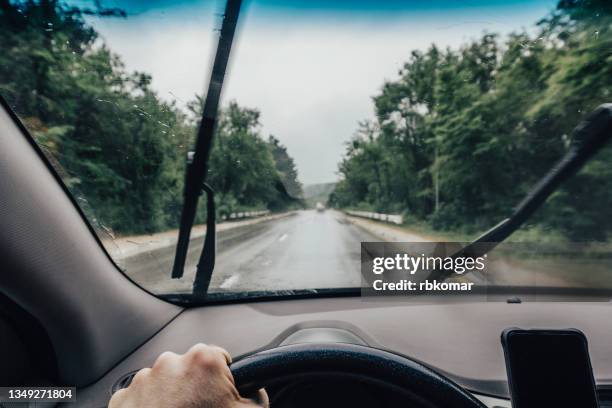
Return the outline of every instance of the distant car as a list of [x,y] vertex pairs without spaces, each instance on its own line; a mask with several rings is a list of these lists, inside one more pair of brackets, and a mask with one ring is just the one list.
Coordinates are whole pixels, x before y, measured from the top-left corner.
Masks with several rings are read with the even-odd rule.
[[325,210],[325,205],[320,202],[317,202],[316,205],[316,210],[319,212],[324,212]]

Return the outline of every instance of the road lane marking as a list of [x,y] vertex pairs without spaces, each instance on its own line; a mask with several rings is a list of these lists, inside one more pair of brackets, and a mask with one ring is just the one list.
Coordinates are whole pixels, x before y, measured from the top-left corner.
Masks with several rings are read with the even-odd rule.
[[279,239],[279,240],[277,241],[282,242],[288,238],[288,234],[283,234]]
[[223,289],[228,289],[236,283],[239,279],[239,275],[235,274],[237,275],[232,275],[232,276],[226,279],[221,283],[220,288]]

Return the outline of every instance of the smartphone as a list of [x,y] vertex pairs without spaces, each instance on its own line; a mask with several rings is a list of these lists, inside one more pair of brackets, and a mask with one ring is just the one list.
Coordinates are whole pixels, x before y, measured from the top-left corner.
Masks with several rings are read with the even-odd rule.
[[512,328],[504,330],[502,334],[502,344],[504,352],[512,405],[513,408],[599,408],[594,377],[588,351],[587,339],[581,331],[575,329],[559,330],[525,330]]

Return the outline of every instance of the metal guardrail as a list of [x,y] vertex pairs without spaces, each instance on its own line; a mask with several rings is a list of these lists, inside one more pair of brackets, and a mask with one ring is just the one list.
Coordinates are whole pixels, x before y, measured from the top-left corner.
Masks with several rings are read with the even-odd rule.
[[345,212],[350,215],[359,217],[366,218],[388,222],[400,225],[403,223],[403,216],[396,214],[386,214],[373,212],[346,210]]
[[226,220],[228,219],[233,220],[245,218],[256,217],[267,215],[271,212],[268,210],[261,210],[257,211],[237,212],[229,214],[229,216],[221,216],[222,220]]

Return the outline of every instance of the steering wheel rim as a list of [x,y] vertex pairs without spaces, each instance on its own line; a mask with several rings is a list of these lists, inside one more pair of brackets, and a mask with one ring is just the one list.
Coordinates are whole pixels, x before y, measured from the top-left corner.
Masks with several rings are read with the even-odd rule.
[[357,376],[367,381],[402,390],[408,395],[414,396],[413,402],[422,407],[485,408],[485,405],[457,384],[421,364],[407,358],[385,351],[365,346],[341,343],[305,343],[279,347],[259,352],[240,359],[232,363],[230,367],[238,389],[242,395],[248,395],[261,388],[285,381],[302,379],[310,375],[315,376],[327,375],[353,377]]

